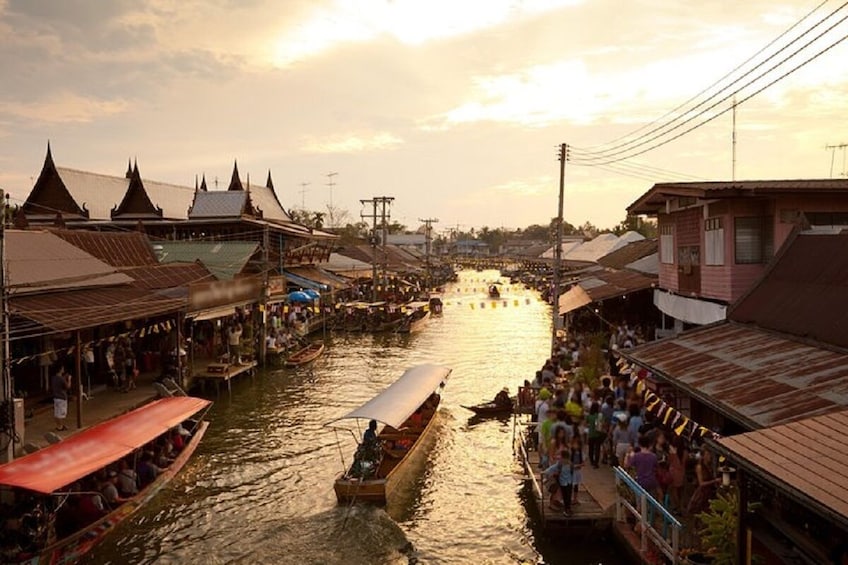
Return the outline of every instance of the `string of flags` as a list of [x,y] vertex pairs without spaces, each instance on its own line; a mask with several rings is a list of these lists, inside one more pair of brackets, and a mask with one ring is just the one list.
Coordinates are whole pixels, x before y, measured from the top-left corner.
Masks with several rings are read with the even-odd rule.
[[[143,338],[149,335],[157,335],[161,333],[169,333],[172,329],[176,327],[176,323],[171,320],[154,323],[147,326],[130,331],[99,339],[81,343],[82,348],[98,346],[104,343],[111,343],[123,338]],[[66,348],[56,349],[44,351],[34,354],[11,359],[11,363],[15,365],[21,364],[25,362],[59,354],[72,355],[77,347],[74,345]]]
[[719,439],[720,435],[693,420],[665,402],[660,396],[648,389],[646,381],[648,372],[644,370],[635,371],[633,366],[628,364],[626,360],[620,358],[617,363],[621,369],[621,374],[633,376],[635,372],[636,380],[635,390],[642,398],[646,411],[651,414],[667,429],[671,430],[676,435],[688,440],[709,438],[715,440]]
[[[510,301],[506,299],[500,300],[492,300],[480,301],[479,303],[472,301],[467,303],[472,310],[477,308],[482,309],[487,309],[506,308],[510,306]],[[453,301],[449,300],[444,303],[447,306],[455,305],[460,306],[465,303],[461,300],[455,300]],[[513,299],[511,303],[513,307],[518,307],[522,305],[520,299]],[[528,305],[532,302],[530,298],[523,299],[524,305]]]

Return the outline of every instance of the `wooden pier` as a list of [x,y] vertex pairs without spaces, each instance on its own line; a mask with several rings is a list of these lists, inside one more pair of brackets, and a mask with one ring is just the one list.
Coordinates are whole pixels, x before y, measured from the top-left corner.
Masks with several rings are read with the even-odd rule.
[[197,379],[201,384],[201,388],[204,388],[207,381],[211,381],[215,383],[216,393],[219,392],[220,382],[226,383],[228,392],[231,392],[231,381],[236,377],[247,374],[253,374],[257,365],[257,361],[247,361],[240,364],[235,364],[201,361],[196,361],[193,370],[193,379]]
[[580,486],[578,493],[579,504],[572,505],[572,514],[567,516],[559,509],[553,509],[548,505],[549,496],[542,482],[541,470],[539,468],[539,453],[531,448],[526,440],[527,434],[523,426],[518,424],[516,440],[516,449],[523,466],[526,478],[531,482],[534,500],[545,529],[556,530],[572,530],[583,532],[590,530],[607,530],[612,524],[615,513],[616,490],[614,476],[610,467],[594,469],[587,463],[583,470],[583,482]]

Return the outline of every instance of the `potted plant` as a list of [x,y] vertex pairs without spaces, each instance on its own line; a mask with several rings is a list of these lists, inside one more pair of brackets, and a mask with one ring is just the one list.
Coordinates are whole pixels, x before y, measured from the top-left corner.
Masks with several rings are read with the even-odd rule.
[[[702,526],[699,532],[702,547],[707,548],[706,554],[697,555],[693,554],[688,557],[690,563],[710,563],[714,565],[736,565],[737,551],[737,528],[739,503],[738,494],[735,488],[725,487],[719,489],[717,496],[709,501],[709,510],[700,513],[696,516]],[[693,557],[703,559],[696,562]]]

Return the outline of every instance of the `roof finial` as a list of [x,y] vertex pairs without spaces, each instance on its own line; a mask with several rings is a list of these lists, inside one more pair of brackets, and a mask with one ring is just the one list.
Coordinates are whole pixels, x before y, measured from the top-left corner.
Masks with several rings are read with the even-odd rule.
[[128,167],[126,172],[125,175],[126,178],[131,178],[132,174],[132,159],[128,157]]
[[45,167],[49,165],[50,167],[54,166],[50,141],[48,138],[47,147],[47,152],[45,158]]
[[205,171],[202,175],[202,178],[200,186],[200,190],[206,192],[207,190],[207,186],[205,176]]
[[230,184],[227,190],[243,190],[243,186],[240,179],[238,170],[237,165],[237,160],[234,160],[234,167],[232,175]]
[[271,189],[273,190],[274,188],[270,170],[269,168],[266,183],[266,187]]
[[199,179],[197,173],[195,176],[195,192],[198,192],[199,188]]

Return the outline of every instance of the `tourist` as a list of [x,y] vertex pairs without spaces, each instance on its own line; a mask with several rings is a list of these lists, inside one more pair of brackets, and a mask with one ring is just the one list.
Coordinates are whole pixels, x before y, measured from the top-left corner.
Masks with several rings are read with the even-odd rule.
[[544,468],[548,466],[549,462],[548,452],[544,447],[550,445],[552,434],[552,427],[557,417],[556,411],[552,410],[548,410],[545,414],[545,419],[539,427],[538,440],[540,459],[540,468]]
[[589,457],[590,463],[593,468],[599,468],[601,453],[601,447],[606,439],[607,431],[607,423],[601,411],[597,401],[592,403],[587,417],[588,437]]
[[579,504],[578,495],[579,486],[582,484],[582,469],[584,465],[583,444],[578,433],[571,439],[570,459],[569,459],[572,471],[573,500],[573,504]]
[[709,507],[709,501],[715,496],[716,488],[721,479],[715,478],[713,468],[713,458],[711,452],[707,449],[702,447],[700,451],[700,457],[695,467],[695,471],[697,482],[697,487],[691,497],[687,506],[687,514],[691,516],[706,511]]
[[101,477],[100,487],[100,491],[108,504],[112,507],[114,507],[128,500],[119,495],[117,486],[118,482],[118,475],[116,471],[112,470]]
[[117,379],[117,386],[119,390],[124,391],[126,386],[126,357],[127,353],[123,344],[123,340],[119,340],[114,346],[113,355],[113,366]]
[[[570,444],[569,436],[566,431],[566,428],[562,426],[555,426],[549,450],[549,461],[552,463],[561,463],[561,453],[568,451]],[[555,509],[562,506],[561,492],[559,488],[550,489],[550,506]]]
[[648,438],[644,437],[638,439],[638,447],[630,458],[630,465],[636,470],[636,480],[638,484],[656,499],[661,500],[657,475],[657,455],[650,450],[650,442]]
[[580,422],[583,417],[583,409],[582,404],[579,398],[580,394],[580,389],[575,389],[569,397],[569,399],[565,406],[565,410],[566,412],[574,423]]
[[540,391],[535,406],[535,413],[537,417],[536,422],[543,423],[546,419],[547,413],[550,408],[551,393],[548,389],[543,387]]
[[227,342],[230,362],[240,366],[241,363],[240,348],[241,338],[243,331],[241,323],[237,323],[230,326],[227,335]]
[[570,455],[567,450],[563,450],[560,454],[560,461],[551,465],[543,471],[543,475],[555,478],[560,488],[563,506],[563,514],[567,516],[572,516],[571,504],[572,498],[572,472],[571,467],[568,463]]
[[623,465],[625,456],[631,450],[634,442],[631,434],[628,428],[626,415],[620,414],[618,417],[618,423],[613,432],[613,441],[615,460],[614,465]]
[[135,470],[131,469],[128,463],[125,459],[122,459],[119,464],[119,469],[117,474],[118,484],[118,489],[121,495],[128,498],[133,496],[138,493],[138,476]]
[[67,428],[64,423],[67,414],[68,402],[68,391],[71,385],[71,376],[65,370],[64,365],[59,365],[57,371],[51,379],[51,389],[54,406],[55,431],[65,431]]
[[669,454],[668,458],[669,470],[671,477],[671,483],[668,488],[671,508],[678,512],[682,511],[682,501],[683,489],[685,481],[685,466],[688,459],[688,451],[684,440],[678,437],[669,447]]
[[631,403],[629,407],[629,415],[628,428],[632,435],[635,448],[635,440],[639,437],[640,431],[644,423],[638,403]]
[[140,489],[144,488],[155,480],[156,478],[164,469],[154,463],[154,456],[152,452],[148,451],[144,451],[138,464],[137,469],[137,473]]

